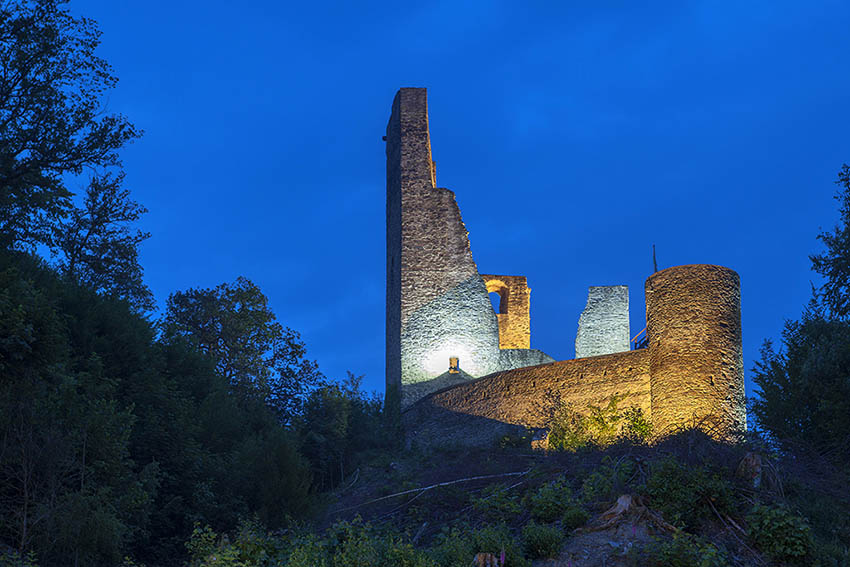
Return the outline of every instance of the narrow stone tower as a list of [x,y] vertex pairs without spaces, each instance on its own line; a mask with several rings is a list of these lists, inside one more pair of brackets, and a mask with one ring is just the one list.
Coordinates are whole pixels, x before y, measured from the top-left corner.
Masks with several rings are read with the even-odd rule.
[[[436,174],[431,152],[426,93],[425,88],[401,88],[395,96],[386,135],[387,175],[387,259],[386,374],[388,403],[398,399],[403,407],[437,389],[499,370],[499,325],[490,302],[485,284],[472,257],[468,235],[453,192],[436,186]],[[457,358],[460,372],[448,372],[451,358]]]
[[738,274],[729,268],[711,265],[684,265],[665,269],[650,276],[645,285],[651,383],[651,415],[656,431],[663,434],[675,426],[702,422],[702,427],[720,437],[726,437],[729,433],[746,428],[740,299],[740,282]]

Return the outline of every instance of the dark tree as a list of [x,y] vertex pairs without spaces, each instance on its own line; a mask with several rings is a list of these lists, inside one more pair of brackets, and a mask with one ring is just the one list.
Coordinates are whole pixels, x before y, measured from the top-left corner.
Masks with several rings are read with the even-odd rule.
[[850,198],[850,167],[843,165],[836,183],[840,188],[835,197],[839,204],[840,221],[832,233],[824,232],[817,237],[826,245],[826,252],[810,256],[813,270],[826,278],[799,321],[788,321],[782,334],[782,347],[777,351],[767,341],[753,370],[753,379],[762,391],[752,404],[753,411],[760,425],[780,442],[801,443],[830,455],[840,462],[850,456],[850,311]]
[[109,64],[95,54],[100,34],[93,20],[74,17],[61,7],[62,0],[17,0],[0,4],[0,245],[24,247],[50,243],[55,220],[63,217],[70,206],[71,193],[65,186],[66,175],[82,173],[85,168],[100,169],[120,165],[117,150],[140,134],[124,116],[105,113],[101,102],[103,94],[117,83]]
[[819,288],[819,294],[832,313],[838,317],[847,317],[850,313],[850,166],[844,164],[835,183],[840,187],[834,198],[840,203],[839,211],[840,215],[839,224],[835,227],[833,232],[823,232],[818,237],[826,246],[826,252],[810,256],[812,263],[813,270],[825,278],[825,283]]
[[781,442],[801,443],[841,460],[850,454],[850,325],[846,321],[828,318],[813,305],[805,311],[801,321],[788,321],[782,334],[783,348],[778,352],[768,343],[762,348],[761,357],[753,370],[753,380],[761,389],[760,395],[752,401],[752,407],[759,424]]
[[129,191],[121,188],[123,174],[116,176],[106,175],[91,179],[82,208],[73,207],[67,217],[60,221],[55,231],[54,243],[56,252],[61,257],[57,265],[59,271],[76,282],[96,291],[128,300],[133,306],[142,311],[152,310],[154,306],[153,295],[143,282],[143,271],[138,261],[138,245],[151,235],[131,227],[147,210],[130,199]]
[[234,390],[245,397],[259,397],[276,409],[285,420],[290,418],[308,387],[316,383],[320,376],[316,363],[306,359],[306,348],[297,332],[280,324],[269,307],[267,298],[255,284],[246,278],[240,276],[234,284],[224,284],[208,289],[192,289],[172,294],[168,299],[163,328],[165,337],[184,337],[215,361],[217,371],[228,379]]

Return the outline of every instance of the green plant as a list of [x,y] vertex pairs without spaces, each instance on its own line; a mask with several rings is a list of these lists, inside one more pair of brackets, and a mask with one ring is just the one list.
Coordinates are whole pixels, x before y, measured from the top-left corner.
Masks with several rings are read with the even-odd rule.
[[641,408],[632,405],[623,412],[624,421],[623,432],[623,437],[633,442],[644,443],[648,441],[652,434],[652,423],[643,412]]
[[472,498],[473,509],[480,514],[485,519],[489,521],[503,521],[519,514],[521,510],[520,506],[516,499],[508,490],[506,485],[500,483],[488,486],[482,492],[481,496]]
[[37,564],[35,553],[32,551],[22,557],[16,550],[0,551],[0,567],[38,567],[38,562]]
[[361,565],[373,567],[425,567],[430,564],[423,553],[416,550],[398,534],[379,531],[370,524],[363,522],[359,517],[350,522],[338,522],[328,529],[327,536],[330,560],[329,565],[354,566]]
[[670,457],[652,463],[644,492],[650,499],[651,505],[662,512],[667,521],[691,529],[696,527],[707,518],[714,515],[713,508],[720,512],[730,512],[733,507],[733,499],[731,487],[728,482],[703,467],[689,467]]
[[532,521],[525,526],[522,531],[523,544],[523,548],[526,554],[533,559],[546,558],[553,558],[558,554],[563,540],[563,535],[562,531],[554,527],[545,525],[539,525]]
[[[505,550],[506,560],[507,567],[527,567],[529,564],[523,553],[520,545],[511,533],[507,526],[503,523],[486,526],[477,530],[472,533],[472,540],[475,551],[475,553],[482,552],[497,554],[501,550]],[[470,560],[468,558],[464,565]]]
[[289,567],[329,567],[330,561],[326,544],[322,539],[312,534],[308,534],[293,547],[286,565]]
[[669,539],[657,539],[644,546],[633,548],[630,554],[631,565],[637,567],[724,567],[728,564],[724,553],[714,545],[694,536],[679,532]]
[[630,478],[635,474],[635,463],[629,459],[623,459],[619,461],[615,461],[606,456],[602,461],[601,465],[588,475],[582,485],[582,500],[587,503],[608,501],[614,499],[617,495],[616,493],[624,490]]
[[542,486],[534,493],[529,497],[529,505],[532,517],[535,520],[546,523],[550,523],[556,521],[573,502],[573,498],[572,491],[567,480],[562,476],[555,480]]
[[801,517],[792,513],[788,508],[780,506],[755,505],[746,519],[750,529],[750,537],[757,547],[776,561],[798,562],[812,551],[813,542],[810,529],[805,520]]
[[522,433],[513,434],[508,434],[501,437],[498,442],[498,446],[503,449],[508,448],[521,448],[526,449],[531,446],[531,433],[527,430]]
[[498,556],[504,549],[507,567],[528,567],[528,562],[524,555],[520,546],[504,524],[494,524],[474,531],[467,525],[456,526],[450,529],[446,529],[436,538],[435,543],[429,551],[429,556],[435,565],[442,567],[466,566],[477,553],[491,553]]
[[584,411],[578,411],[572,405],[557,401],[550,411],[550,429],[548,441],[550,449],[574,451],[587,446],[605,447],[621,439],[637,442],[644,442],[650,437],[652,429],[651,424],[640,408],[632,406],[623,410],[618,407],[625,396],[613,395],[608,399],[607,404],[598,406],[588,405]]
[[561,518],[561,524],[563,529],[566,530],[571,531],[586,524],[589,517],[586,511],[577,505],[570,505],[564,512]]

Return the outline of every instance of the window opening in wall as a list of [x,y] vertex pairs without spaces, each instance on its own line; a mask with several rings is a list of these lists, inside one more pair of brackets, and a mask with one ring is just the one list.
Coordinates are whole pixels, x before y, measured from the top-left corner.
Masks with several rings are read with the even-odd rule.
[[501,296],[499,292],[489,292],[490,301],[493,308],[496,313],[500,313],[501,300]]

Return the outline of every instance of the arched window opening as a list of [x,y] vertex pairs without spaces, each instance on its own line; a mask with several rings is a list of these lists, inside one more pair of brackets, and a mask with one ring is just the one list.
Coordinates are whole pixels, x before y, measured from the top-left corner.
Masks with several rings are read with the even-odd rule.
[[497,292],[494,291],[489,293],[490,300],[493,308],[496,313],[500,313],[501,301],[501,295]]
[[485,282],[486,286],[491,302],[492,307],[497,314],[508,314],[508,288],[501,280],[490,280]]

